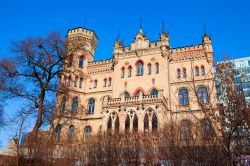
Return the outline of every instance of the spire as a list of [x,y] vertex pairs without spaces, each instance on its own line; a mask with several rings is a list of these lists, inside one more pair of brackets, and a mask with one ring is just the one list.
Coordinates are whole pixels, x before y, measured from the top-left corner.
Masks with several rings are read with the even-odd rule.
[[162,33],[166,33],[165,26],[165,22],[163,20],[162,22]]
[[142,25],[142,18],[140,18],[140,22],[139,20],[140,26],[139,33],[143,34]]
[[118,31],[118,33],[115,44],[115,47],[121,47],[123,45],[121,40],[120,37],[120,31]]

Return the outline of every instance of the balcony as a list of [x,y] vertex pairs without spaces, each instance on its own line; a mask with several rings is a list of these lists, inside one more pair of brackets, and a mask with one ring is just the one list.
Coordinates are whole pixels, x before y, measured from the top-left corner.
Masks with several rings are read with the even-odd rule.
[[165,105],[167,108],[167,98],[164,97],[162,91],[158,91],[160,92],[156,95],[144,95],[142,94],[138,96],[130,97],[124,98],[126,97],[117,98],[107,99],[105,103],[104,101],[104,107],[113,106],[118,106],[131,105],[146,104],[150,104],[161,103]]

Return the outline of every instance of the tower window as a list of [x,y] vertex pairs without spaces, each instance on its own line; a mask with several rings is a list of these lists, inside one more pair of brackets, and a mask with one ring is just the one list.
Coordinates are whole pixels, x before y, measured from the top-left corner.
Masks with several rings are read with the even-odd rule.
[[178,79],[181,78],[181,74],[180,69],[177,69],[177,77]]
[[121,78],[124,78],[125,70],[125,68],[123,66],[121,69]]
[[74,97],[72,104],[72,111],[75,112],[77,111],[78,105],[78,97]]
[[61,111],[64,112],[66,107],[66,98],[65,95],[62,99],[61,107]]
[[187,77],[186,68],[183,68],[183,78],[186,78]]
[[107,79],[105,77],[103,87],[106,87],[107,85]]
[[79,68],[83,68],[84,62],[84,56],[81,56],[79,59]]
[[108,81],[108,86],[111,86],[112,79],[110,77]]
[[90,100],[89,98],[88,105],[87,113],[89,114],[93,114],[94,113],[95,105],[95,101],[92,97]]
[[132,75],[132,67],[130,65],[128,68],[128,77],[131,77]]
[[156,74],[160,73],[159,72],[159,63],[156,63]]
[[98,81],[96,80],[94,80],[94,88],[97,88],[97,85]]
[[149,62],[148,67],[148,75],[151,75],[152,71],[152,66]]
[[196,65],[195,70],[195,76],[199,76],[199,69]]
[[80,78],[79,87],[80,88],[82,88],[83,84],[83,78]]
[[204,66],[201,66],[201,75],[204,76],[205,76],[205,70]]

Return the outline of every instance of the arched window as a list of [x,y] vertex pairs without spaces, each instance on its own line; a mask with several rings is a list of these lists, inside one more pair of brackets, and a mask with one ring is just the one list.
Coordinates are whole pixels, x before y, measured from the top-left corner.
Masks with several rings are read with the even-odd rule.
[[106,87],[107,85],[107,79],[105,77],[103,87]]
[[84,56],[81,56],[79,59],[79,68],[83,68],[84,62]]
[[119,131],[119,127],[120,123],[119,122],[119,117],[117,116],[115,123],[115,133],[117,133],[118,135]]
[[154,89],[150,92],[150,95],[158,95],[158,90]]
[[90,114],[94,113],[95,104],[95,100],[92,98],[88,100],[88,108],[87,113]]
[[110,115],[108,120],[107,127],[107,132],[109,132],[109,134],[112,130],[112,120]]
[[76,77],[75,76],[74,83],[74,87],[77,87],[77,82],[78,78]]
[[111,86],[112,79],[110,77],[108,81],[108,86]]
[[156,63],[156,72],[154,73],[158,74],[159,72],[159,63]]
[[72,142],[74,137],[74,133],[75,127],[72,125],[70,125],[68,131],[68,142],[72,143],[70,142]]
[[144,95],[142,91],[141,90],[137,90],[137,93],[136,91],[135,96],[139,97],[141,94]]
[[213,137],[213,133],[212,124],[209,120],[205,118],[206,119],[202,119],[201,122],[201,132],[203,139],[211,139]]
[[153,133],[155,131],[157,131],[158,127],[158,121],[157,117],[155,113],[153,113],[152,120],[152,129]]
[[125,98],[129,98],[130,96],[128,92],[126,91],[123,93],[124,97]]
[[59,124],[58,124],[55,130],[55,136],[57,141],[60,141],[61,132],[62,126]]
[[79,84],[79,88],[82,88],[83,86],[83,78],[80,78]]
[[68,77],[68,85],[66,86],[70,87],[71,81],[71,77]]
[[138,132],[138,119],[136,114],[134,114],[133,123],[133,132]]
[[89,89],[92,89],[93,87],[93,83],[92,79],[89,83]]
[[148,75],[151,75],[152,71],[152,66],[149,62],[148,67]]
[[205,76],[205,70],[204,66],[201,66],[201,75],[204,76]]
[[182,105],[188,105],[189,104],[188,91],[187,89],[180,89],[179,92],[179,104]]
[[195,76],[199,76],[199,69],[196,65],[195,70]]
[[91,126],[86,126],[84,129],[84,142],[88,142],[90,138],[92,131],[92,130]]
[[198,90],[198,98],[200,103],[207,103],[208,101],[208,95],[207,88],[205,87],[199,87]]
[[74,97],[72,104],[72,111],[75,112],[77,111],[78,105],[78,97]]
[[188,120],[182,120],[181,123],[181,140],[189,140],[191,137],[191,122]]
[[125,133],[129,133],[130,129],[130,119],[129,115],[127,115],[125,123]]
[[71,67],[73,64],[73,55],[69,55],[68,59],[69,57],[67,67]]
[[141,61],[140,60],[137,64],[137,76],[142,76],[143,74],[143,62]]
[[181,74],[180,69],[177,69],[177,78],[181,78]]
[[125,68],[123,66],[121,69],[121,78],[124,78],[125,72]]
[[97,80],[94,80],[94,88],[97,88]]
[[144,132],[147,133],[149,132],[149,118],[147,113],[146,112],[144,119]]
[[64,112],[66,107],[66,98],[65,95],[62,99],[61,107],[61,111]]
[[186,72],[186,68],[183,68],[183,78],[186,78],[187,74]]
[[128,68],[128,77],[131,77],[132,75],[132,67],[130,65]]

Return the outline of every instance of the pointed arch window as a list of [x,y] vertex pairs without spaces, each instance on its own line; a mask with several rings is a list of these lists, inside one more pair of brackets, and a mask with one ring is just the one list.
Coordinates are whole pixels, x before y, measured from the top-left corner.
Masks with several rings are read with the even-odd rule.
[[78,105],[78,97],[74,97],[72,104],[72,111],[75,112],[77,111]]
[[61,107],[61,111],[64,112],[66,108],[66,98],[65,95],[62,99]]
[[89,83],[89,89],[92,89],[93,87],[93,83],[92,79]]
[[125,99],[130,97],[129,93],[126,91],[123,93]]
[[108,81],[108,86],[111,86],[112,80],[110,77]]
[[155,113],[153,113],[152,120],[152,131],[155,132],[157,131],[158,127],[158,121],[157,117]]
[[179,92],[179,104],[182,105],[188,105],[189,103],[188,90],[183,88],[184,89],[180,89]]
[[117,116],[115,123],[115,133],[117,133],[118,135],[119,131],[119,127],[120,125],[119,121],[119,117]]
[[196,65],[195,70],[195,76],[199,76],[199,69]]
[[79,84],[79,88],[82,88],[83,86],[83,78],[80,78]]
[[130,65],[128,68],[128,77],[131,77],[132,75],[132,67]]
[[144,119],[144,132],[147,133],[149,132],[149,118],[147,113],[146,112]]
[[121,69],[121,78],[124,78],[125,72],[125,68],[123,66]]
[[105,77],[103,87],[106,87],[107,85],[107,79]]
[[181,140],[190,140],[191,136],[191,122],[188,120],[182,120],[181,123]]
[[155,73],[158,74],[159,72],[159,63],[156,63],[155,65],[156,69]]
[[201,66],[201,75],[204,76],[205,76],[205,70],[204,66]]
[[127,115],[125,123],[125,133],[129,133],[130,129],[130,119],[129,115]]
[[58,124],[55,130],[55,136],[57,141],[60,141],[61,132],[62,126],[59,124]]
[[177,77],[178,79],[181,78],[181,73],[180,69],[177,69]]
[[77,87],[77,82],[78,78],[76,77],[75,76],[74,83],[74,87]]
[[133,123],[133,132],[138,132],[138,119],[136,114],[134,114]]
[[85,143],[89,142],[90,137],[92,132],[92,130],[91,126],[86,126],[84,129],[84,141]]
[[94,88],[97,88],[97,82],[98,84],[97,80],[94,80]]
[[137,63],[137,76],[142,76],[143,74],[143,63],[144,62],[140,61],[138,62]]
[[95,100],[92,98],[88,100],[88,108],[87,113],[89,114],[93,114],[94,113],[95,105]]
[[199,102],[203,104],[208,102],[208,92],[206,87],[199,87],[198,90],[198,96]]
[[107,132],[110,133],[111,133],[112,129],[112,120],[110,115],[108,120],[107,127]]
[[73,142],[74,134],[75,127],[72,125],[70,127],[69,125],[68,134],[68,142],[71,143]]
[[154,89],[150,92],[150,95],[158,95],[158,90]]
[[148,75],[151,75],[152,71],[152,66],[149,62],[148,67]]
[[79,59],[79,68],[83,68],[84,62],[84,56],[82,55]]
[[186,78],[187,76],[186,68],[183,68],[183,78]]

